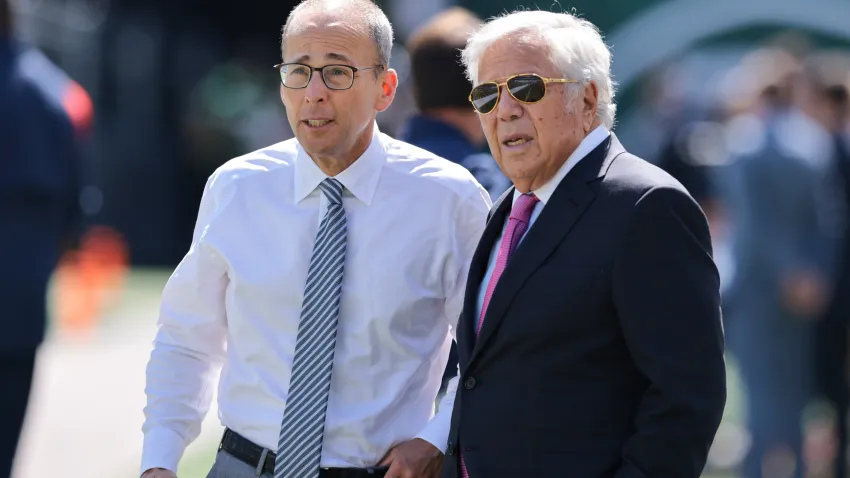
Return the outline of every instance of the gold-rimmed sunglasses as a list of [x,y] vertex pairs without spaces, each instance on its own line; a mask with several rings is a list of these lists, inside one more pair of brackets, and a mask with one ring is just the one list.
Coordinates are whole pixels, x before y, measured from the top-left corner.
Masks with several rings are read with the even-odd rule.
[[495,109],[500,99],[501,86],[505,86],[510,96],[521,103],[532,104],[540,101],[545,97],[548,83],[578,83],[578,80],[568,79],[562,79],[544,78],[536,74],[527,73],[514,75],[508,78],[503,82],[488,82],[477,85],[471,92],[468,99],[476,111],[481,114],[488,114]]

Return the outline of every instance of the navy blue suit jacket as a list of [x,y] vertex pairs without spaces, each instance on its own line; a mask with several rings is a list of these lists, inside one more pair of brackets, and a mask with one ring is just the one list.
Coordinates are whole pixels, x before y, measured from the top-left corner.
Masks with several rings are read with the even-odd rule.
[[476,299],[494,242],[498,239],[511,208],[512,188],[497,201],[471,264],[464,307],[457,333],[461,377],[455,402],[443,477],[458,478],[461,453],[472,478],[563,477],[600,478],[699,478],[725,407],[726,389],[719,277],[714,262],[706,217],[682,185],[660,169],[626,152],[613,135],[582,160],[561,182],[508,263],[491,298],[479,337],[474,337]]

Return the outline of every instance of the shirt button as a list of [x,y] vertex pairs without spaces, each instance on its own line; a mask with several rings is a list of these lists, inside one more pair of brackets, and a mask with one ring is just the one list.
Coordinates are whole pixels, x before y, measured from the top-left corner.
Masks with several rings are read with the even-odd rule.
[[470,377],[465,380],[464,385],[467,390],[469,390],[473,389],[476,385],[476,381],[474,377]]

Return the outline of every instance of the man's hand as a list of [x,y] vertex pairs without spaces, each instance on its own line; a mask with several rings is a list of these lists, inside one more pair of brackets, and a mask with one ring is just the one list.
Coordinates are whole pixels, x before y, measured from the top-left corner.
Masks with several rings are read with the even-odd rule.
[[386,475],[387,478],[438,478],[442,471],[443,453],[427,441],[416,438],[399,444],[391,449],[380,462],[378,466],[384,466],[389,465],[389,469]]
[[143,474],[141,478],[177,478],[176,474],[168,470],[161,468],[153,468],[148,470]]

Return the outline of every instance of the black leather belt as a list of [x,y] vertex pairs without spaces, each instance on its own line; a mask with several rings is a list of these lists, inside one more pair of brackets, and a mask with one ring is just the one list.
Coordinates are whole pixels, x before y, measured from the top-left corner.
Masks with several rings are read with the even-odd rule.
[[[219,449],[224,451],[255,469],[260,468],[261,474],[267,474],[274,475],[275,453],[251,442],[237,433],[227,428],[220,443]],[[385,477],[388,467],[374,467],[370,468],[320,468],[320,478],[380,478]],[[262,459],[262,468],[259,467]]]

